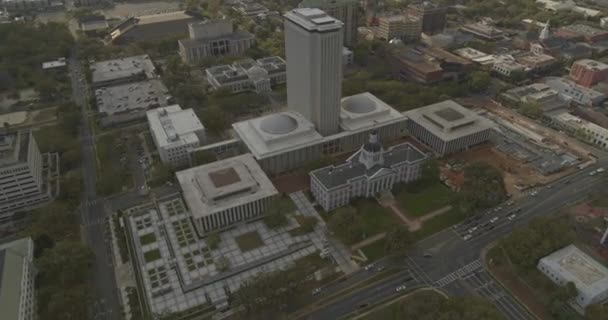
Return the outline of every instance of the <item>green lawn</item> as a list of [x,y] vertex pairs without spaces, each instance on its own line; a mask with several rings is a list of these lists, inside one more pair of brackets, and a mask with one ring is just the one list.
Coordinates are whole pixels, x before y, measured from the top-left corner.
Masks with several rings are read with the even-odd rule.
[[368,262],[372,262],[381,258],[385,256],[386,254],[385,249],[386,243],[384,239],[383,239],[363,247],[361,249],[368,259]]
[[424,222],[423,227],[414,233],[414,237],[418,240],[423,239],[433,234],[443,230],[462,221],[466,218],[467,214],[459,210],[454,208],[453,209],[443,214],[434,217]]
[[399,206],[405,210],[407,214],[416,217],[418,217],[448,205],[454,199],[454,192],[444,185],[440,183],[437,183],[424,187],[420,190],[412,191],[411,188],[403,188],[397,192],[396,196]]
[[402,225],[402,222],[398,220],[390,210],[382,207],[374,200],[366,199],[360,199],[351,204],[356,207],[357,211],[362,217],[364,226],[364,230],[368,238],[369,237],[382,232],[388,232],[396,226]]
[[144,258],[147,263],[162,259],[161,258],[161,254],[159,250],[157,249],[155,249],[144,253]]
[[246,252],[255,249],[264,245],[264,243],[260,237],[257,231],[252,231],[241,235],[235,238],[235,240],[241,252]]
[[154,233],[148,233],[150,234],[146,234],[140,237],[140,242],[142,246],[152,243],[156,241],[156,237]]

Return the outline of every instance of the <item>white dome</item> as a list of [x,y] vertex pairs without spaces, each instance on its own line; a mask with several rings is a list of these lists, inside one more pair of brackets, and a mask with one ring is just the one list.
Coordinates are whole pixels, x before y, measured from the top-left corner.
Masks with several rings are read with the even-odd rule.
[[294,131],[298,126],[297,120],[294,118],[286,114],[278,113],[280,114],[274,114],[267,117],[261,121],[260,128],[265,132],[271,134],[285,134]]
[[253,66],[247,70],[247,73],[253,78],[263,78],[267,76],[267,71],[264,69],[258,66]]
[[375,103],[369,97],[361,95],[349,97],[342,102],[342,107],[347,111],[353,113],[368,113],[374,111],[376,107]]

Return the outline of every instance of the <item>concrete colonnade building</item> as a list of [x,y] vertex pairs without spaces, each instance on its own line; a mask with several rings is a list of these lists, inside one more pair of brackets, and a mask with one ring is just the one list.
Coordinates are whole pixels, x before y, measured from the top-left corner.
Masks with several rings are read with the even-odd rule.
[[212,231],[224,229],[241,222],[255,219],[264,214],[270,204],[279,193],[250,153],[188,169],[175,173],[181,187],[185,201],[193,218],[194,224],[199,234],[204,234]]

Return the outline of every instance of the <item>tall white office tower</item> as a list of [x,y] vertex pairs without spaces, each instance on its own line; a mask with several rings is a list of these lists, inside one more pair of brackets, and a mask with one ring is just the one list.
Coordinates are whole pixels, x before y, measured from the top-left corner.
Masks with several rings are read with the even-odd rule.
[[337,133],[339,129],[339,122],[342,76],[343,23],[318,9],[310,8],[301,8],[290,11],[285,14],[285,42],[287,65],[287,85],[288,105],[289,109],[299,112],[313,123],[319,133],[325,136]]

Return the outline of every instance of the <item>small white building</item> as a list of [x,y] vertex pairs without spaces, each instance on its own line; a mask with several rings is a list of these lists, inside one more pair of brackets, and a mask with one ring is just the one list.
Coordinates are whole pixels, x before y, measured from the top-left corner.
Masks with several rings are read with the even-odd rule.
[[181,167],[190,164],[190,151],[195,148],[199,147],[205,140],[205,129],[200,121],[192,109],[182,110],[179,105],[171,105],[171,106],[150,110],[146,114],[150,131],[154,142],[159,152],[161,160],[164,164],[174,167]]
[[177,177],[186,203],[192,215],[196,229],[201,234],[230,227],[240,222],[255,219],[265,213],[268,206],[279,193],[250,153],[242,155],[176,172]]
[[421,174],[421,165],[427,157],[425,154],[409,143],[400,144],[385,150],[378,140],[378,136],[372,132],[368,143],[366,143],[343,164],[336,166],[332,165],[310,172],[311,191],[317,202],[327,211],[349,204],[352,199],[360,197],[372,197],[383,191],[390,190],[397,183],[407,183],[418,179]]
[[494,63],[493,68],[492,66],[492,71],[497,73],[505,77],[510,77],[517,73],[524,72],[528,69],[526,66],[516,61],[503,60],[499,62]]
[[258,93],[271,91],[272,86],[278,85],[286,82],[286,62],[281,58],[276,56],[256,60],[248,59],[238,61],[230,65],[221,65],[212,67],[205,70],[207,81],[214,89],[226,88],[235,93],[247,91],[254,91]]
[[592,304],[601,303],[608,299],[608,268],[607,268],[573,245],[569,245],[541,259],[536,267],[552,281],[561,287],[569,282],[573,282],[577,289],[578,295],[571,303],[578,311],[582,311],[588,306]]

